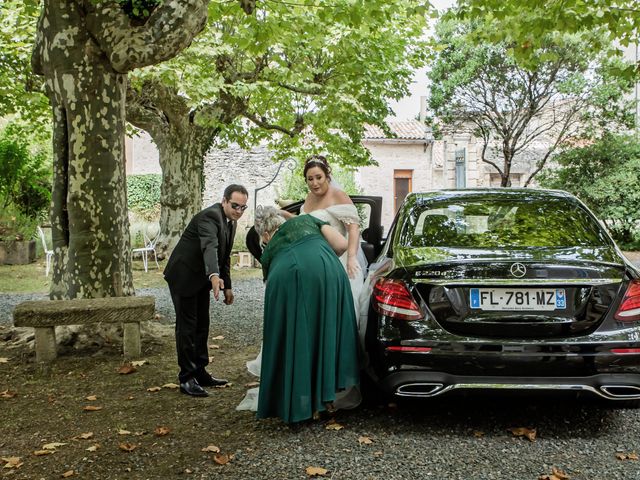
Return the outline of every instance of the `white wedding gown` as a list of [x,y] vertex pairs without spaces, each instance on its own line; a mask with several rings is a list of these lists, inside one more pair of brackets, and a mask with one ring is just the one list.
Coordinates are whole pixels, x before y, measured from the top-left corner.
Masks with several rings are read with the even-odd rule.
[[[354,204],[338,204],[322,209],[315,210],[309,213],[319,219],[328,223],[339,231],[348,240],[347,224],[360,223],[358,212]],[[367,263],[364,253],[359,246],[357,257],[360,268],[354,278],[349,278],[354,302],[354,307],[357,319],[359,317],[361,296]],[[361,401],[361,396],[358,388],[354,387],[343,392],[338,393],[333,407],[343,409],[355,408]],[[248,389],[246,396],[235,409],[257,411],[259,387]],[[246,362],[248,371],[259,378],[262,358],[262,348],[256,359]],[[339,258],[346,272],[347,258],[347,251]],[[300,215],[307,214],[301,207]]]

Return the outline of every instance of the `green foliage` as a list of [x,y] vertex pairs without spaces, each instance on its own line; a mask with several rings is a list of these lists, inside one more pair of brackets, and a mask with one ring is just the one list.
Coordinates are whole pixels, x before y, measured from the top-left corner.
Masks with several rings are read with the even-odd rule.
[[629,128],[632,124],[632,108],[624,96],[633,86],[629,80],[611,75],[612,67],[623,65],[617,58],[610,58],[603,52],[594,53],[593,44],[603,40],[599,34],[548,34],[530,54],[531,62],[523,63],[522,59],[513,55],[513,45],[505,41],[494,43],[487,36],[485,19],[462,20],[453,12],[442,19],[437,26],[435,40],[438,46],[435,61],[429,74],[432,86],[428,103],[443,130],[466,128],[482,141],[482,158],[500,173],[504,186],[508,185],[512,161],[516,155],[528,151],[537,156],[538,167],[542,168],[548,157],[561,142],[569,137],[593,138],[612,128]]
[[[305,199],[309,191],[303,175],[303,165],[299,165],[295,170],[286,172],[283,182],[284,187],[279,193],[280,198],[295,201]],[[332,167],[332,178],[340,188],[342,190],[351,195],[357,195],[362,194],[362,191],[355,181],[353,173],[353,170],[346,168]]]
[[36,23],[40,9],[40,2],[36,0],[0,0],[0,58],[0,119],[11,115],[29,123],[33,131],[40,133],[48,130],[51,122],[51,114],[48,100],[44,94],[44,89],[42,81],[36,78],[32,72],[30,62],[36,31]]
[[147,19],[156,7],[162,3],[162,0],[116,0],[128,16],[133,19],[139,21],[143,21]]
[[0,210],[0,241],[7,242],[27,240],[33,238],[36,234],[37,227],[40,222],[39,218],[26,215],[16,208],[15,205],[11,205],[6,208]]
[[171,61],[139,71],[131,77],[133,88],[139,88],[145,80],[152,79],[180,92],[181,97],[190,99],[192,111],[183,113],[193,115],[197,124],[205,127],[216,136],[220,146],[234,141],[247,148],[266,142],[277,160],[292,157],[300,160],[312,153],[331,150],[343,164],[362,165],[370,162],[369,151],[362,146],[363,123],[382,125],[390,113],[389,101],[406,95],[415,70],[426,63],[427,44],[423,39],[429,3],[422,0],[372,0],[368,1],[338,0],[330,2],[312,0],[303,2],[257,2],[253,15],[246,15],[236,2],[211,2],[209,8],[209,28],[194,40],[190,48]]
[[[542,45],[546,36],[552,32],[571,33],[599,32],[599,37],[594,37],[593,42],[583,47],[593,53],[606,51],[608,56],[620,55],[621,48],[637,43],[640,30],[640,11],[635,3],[624,0],[555,0],[523,2],[519,0],[461,0],[458,4],[461,8],[460,13],[463,18],[482,21],[484,27],[476,37],[477,41],[505,42],[511,45],[514,53],[520,60],[531,64],[535,63],[535,50]],[[612,72],[617,76],[629,79],[636,77],[638,73],[634,65],[625,65]]]
[[146,174],[142,175],[127,175],[127,190],[128,208],[145,218],[151,218],[156,217],[160,207],[160,196],[162,177],[160,174]]
[[544,173],[540,178],[541,185],[551,188],[566,190],[578,196],[600,218],[606,223],[612,235],[623,248],[640,248],[640,143],[634,137],[621,135],[608,135],[598,141],[585,147],[569,149],[553,158],[559,166]]
[[0,205],[4,210],[10,206],[15,207],[16,211],[30,218],[43,218],[48,211],[51,199],[51,188],[50,171],[44,154],[33,154],[29,152],[27,145],[12,137],[6,130],[0,138]]

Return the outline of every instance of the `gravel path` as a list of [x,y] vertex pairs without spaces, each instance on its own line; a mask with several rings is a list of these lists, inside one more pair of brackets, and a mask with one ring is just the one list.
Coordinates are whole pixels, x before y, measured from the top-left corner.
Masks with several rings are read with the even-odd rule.
[[[328,469],[326,476],[317,478],[398,480],[419,478],[457,480],[536,480],[552,473],[552,467],[560,468],[573,480],[640,480],[640,462],[635,460],[619,460],[615,454],[640,453],[640,410],[610,408],[591,400],[531,394],[491,396],[470,394],[458,397],[444,397],[430,401],[400,401],[392,405],[372,403],[351,412],[340,412],[336,420],[345,427],[337,431],[327,430],[323,421],[290,427],[270,421],[255,421],[253,435],[264,440],[260,447],[235,451],[233,462],[221,468],[215,465],[207,472],[194,472],[193,478],[268,479],[308,478],[304,470],[311,465]],[[231,345],[256,346],[260,343],[264,285],[260,279],[247,279],[234,282],[235,305],[212,304],[212,335],[223,334]],[[142,289],[137,294],[156,296],[156,308],[163,323],[172,324],[175,318],[167,289]],[[10,324],[13,307],[21,301],[46,297],[42,295],[4,295],[0,295],[0,324]],[[535,442],[513,435],[510,429],[519,427],[536,428]],[[235,412],[244,416],[251,412]]]
[[[259,344],[261,340],[261,322],[263,306],[264,285],[260,278],[250,278],[234,281],[233,287],[235,298],[234,304],[229,306],[225,305],[221,301],[211,303],[211,335],[223,334],[237,345],[245,346]],[[156,300],[156,311],[162,323],[171,324],[175,323],[175,314],[168,288],[137,289],[136,294],[140,296],[149,295],[154,296]],[[42,300],[48,298],[46,294],[0,294],[0,325],[9,325],[13,324],[12,313],[16,305],[26,300]]]

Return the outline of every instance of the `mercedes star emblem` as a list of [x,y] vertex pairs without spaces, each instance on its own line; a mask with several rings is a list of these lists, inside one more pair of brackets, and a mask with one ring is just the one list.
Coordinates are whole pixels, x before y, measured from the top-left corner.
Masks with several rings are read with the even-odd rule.
[[524,264],[520,263],[515,263],[511,265],[510,269],[510,273],[515,277],[520,278],[524,276],[526,272],[526,268]]

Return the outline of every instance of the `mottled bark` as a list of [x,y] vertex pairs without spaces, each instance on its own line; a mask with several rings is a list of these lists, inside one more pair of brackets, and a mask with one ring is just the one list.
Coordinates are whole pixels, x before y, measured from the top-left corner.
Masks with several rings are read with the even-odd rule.
[[160,163],[163,173],[161,189],[160,236],[158,243],[160,250],[164,252],[172,250],[190,220],[202,207],[202,180],[204,156],[209,146],[209,142],[204,142],[194,128],[187,136],[170,135],[161,142],[156,141],[159,152]]
[[160,232],[156,250],[163,253],[172,250],[190,219],[202,208],[202,187],[204,158],[219,132],[219,128],[214,126],[200,126],[196,120],[200,116],[207,117],[208,123],[229,122],[244,111],[245,105],[233,98],[221,97],[215,102],[191,110],[187,101],[176,89],[155,81],[145,81],[139,90],[130,87],[127,94],[127,120],[135,126],[146,131],[153,139],[159,151],[159,160],[162,171],[160,226]]
[[53,110],[54,124],[54,182],[51,213],[54,260],[50,298],[87,298],[133,294],[128,223],[126,208],[126,193],[124,152],[126,76],[119,72],[158,62],[175,55],[186,46],[206,22],[206,0],[166,0],[145,25],[133,27],[115,1],[96,2],[92,0],[45,0],[39,21],[32,63],[34,72],[45,76],[46,88]]

